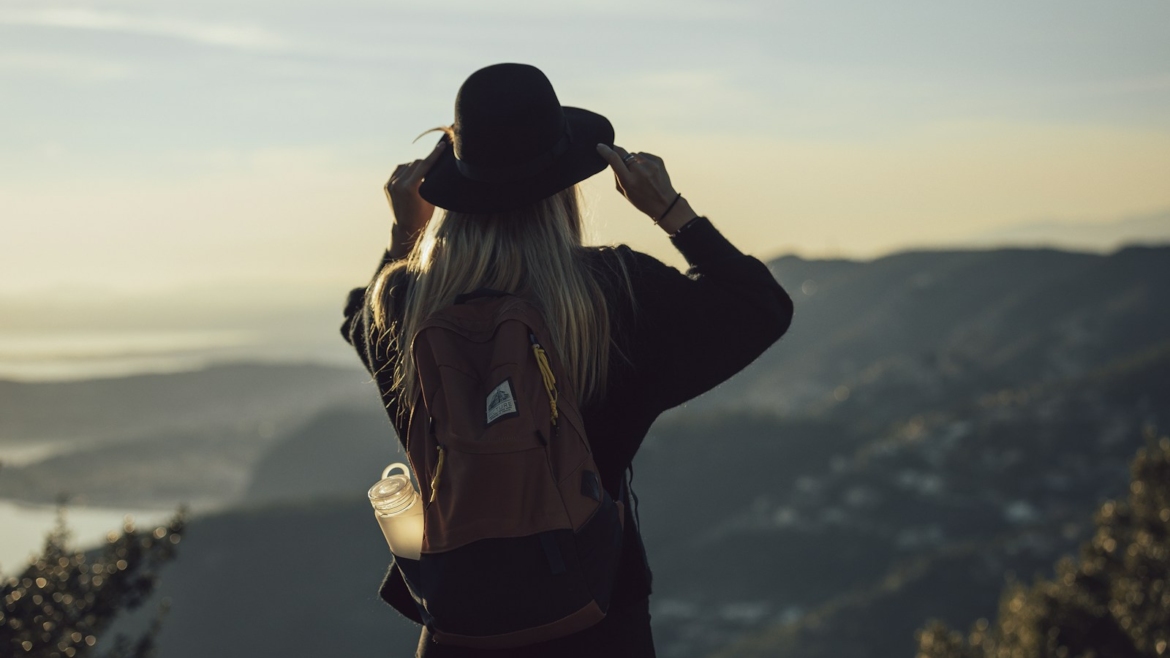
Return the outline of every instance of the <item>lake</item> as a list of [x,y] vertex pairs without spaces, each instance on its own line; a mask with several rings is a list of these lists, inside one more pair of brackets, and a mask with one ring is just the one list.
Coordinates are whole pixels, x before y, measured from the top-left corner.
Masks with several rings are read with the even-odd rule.
[[257,330],[155,331],[32,332],[0,331],[0,379],[24,381],[51,381],[117,377],[148,373],[169,373],[200,369],[212,364],[245,361],[305,363],[310,362],[331,365],[352,366],[355,362],[353,353],[336,332],[337,320],[324,329],[311,325],[306,329],[291,328],[283,332]]
[[[54,527],[56,518],[56,507],[52,505],[42,505],[21,503],[8,500],[0,500],[0,574],[10,576],[20,572],[32,557],[40,553],[47,533]],[[72,534],[70,547],[86,549],[100,545],[110,531],[119,531],[126,516],[131,516],[139,527],[153,526],[165,522],[174,513],[169,511],[72,506],[67,509],[66,519],[67,525]]]

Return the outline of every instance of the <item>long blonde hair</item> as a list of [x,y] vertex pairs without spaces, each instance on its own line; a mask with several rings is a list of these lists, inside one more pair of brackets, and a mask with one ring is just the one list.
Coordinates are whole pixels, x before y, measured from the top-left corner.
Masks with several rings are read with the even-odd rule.
[[[555,343],[551,346],[576,384],[580,403],[604,397],[611,347],[615,347],[611,329],[613,315],[599,282],[598,260],[587,252],[598,249],[582,246],[583,227],[577,186],[572,187],[520,210],[485,214],[472,214],[438,210],[406,258],[389,265],[376,277],[369,300],[379,344],[384,340],[398,352],[391,386],[401,414],[413,401],[417,392],[417,372],[409,343],[419,325],[431,312],[453,303],[458,295],[483,287],[520,294],[540,307]],[[604,259],[613,264],[633,302],[629,273],[622,258]],[[393,322],[397,306],[401,305],[401,322]]]

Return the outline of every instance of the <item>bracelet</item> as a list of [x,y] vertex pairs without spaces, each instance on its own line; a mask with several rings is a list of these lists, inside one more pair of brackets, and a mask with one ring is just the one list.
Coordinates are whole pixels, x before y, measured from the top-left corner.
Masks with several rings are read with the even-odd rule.
[[656,224],[666,217],[673,208],[682,197],[681,193],[677,193],[673,200],[671,202],[658,218],[655,219],[654,222]]
[[697,220],[699,220],[701,216],[695,216],[686,222],[676,230],[673,234],[669,234],[671,238],[675,238],[688,228],[698,223]]

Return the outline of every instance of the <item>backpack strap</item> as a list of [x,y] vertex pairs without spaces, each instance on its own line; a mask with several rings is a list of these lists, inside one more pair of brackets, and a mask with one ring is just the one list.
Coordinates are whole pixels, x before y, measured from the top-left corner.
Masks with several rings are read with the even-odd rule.
[[[640,535],[640,518],[638,514],[638,498],[632,487],[633,471],[633,465],[632,462],[623,474],[619,490],[619,498],[623,503],[632,513],[635,527]],[[631,497],[633,503],[631,506]]]
[[[652,587],[653,575],[649,566],[649,561],[641,534],[640,520],[638,512],[638,498],[632,487],[633,473],[633,467],[632,462],[623,475],[619,496],[628,509],[632,509],[632,514],[627,514],[627,519],[632,518],[634,527],[636,531],[644,569],[645,579],[648,586]],[[631,497],[634,502],[630,504]]]

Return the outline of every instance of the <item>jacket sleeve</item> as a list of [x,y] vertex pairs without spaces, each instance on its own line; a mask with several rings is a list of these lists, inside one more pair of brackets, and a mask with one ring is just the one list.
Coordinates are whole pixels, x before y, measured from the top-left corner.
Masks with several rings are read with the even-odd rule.
[[717,386],[750,364],[787,331],[793,315],[793,301],[762,262],[737,250],[705,217],[700,217],[671,238],[690,266],[686,275],[648,255],[635,252],[634,296],[635,316],[633,354],[636,390],[640,391],[656,414],[679,405]]
[[373,351],[375,347],[368,339],[373,321],[366,295],[372,290],[374,281],[386,266],[396,260],[387,249],[383,254],[381,261],[369,285],[353,289],[348,293],[343,311],[343,320],[340,330],[342,336],[356,351],[367,371],[374,373],[378,366]]

